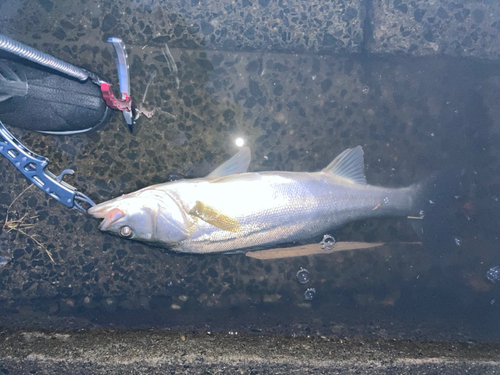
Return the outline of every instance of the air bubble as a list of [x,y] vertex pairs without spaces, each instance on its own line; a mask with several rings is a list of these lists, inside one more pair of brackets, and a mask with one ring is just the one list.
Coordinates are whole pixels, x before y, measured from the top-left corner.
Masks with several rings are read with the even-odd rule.
[[334,237],[330,235],[326,234],[323,238],[321,242],[321,248],[326,251],[331,251],[335,246],[336,241]]
[[314,299],[316,294],[316,289],[314,288],[309,288],[305,291],[304,295],[304,299],[309,301]]
[[310,279],[308,270],[302,267],[300,267],[296,274],[297,279],[300,284],[304,284],[308,283]]
[[486,276],[487,279],[492,282],[497,282],[500,278],[500,266],[494,266],[487,271]]

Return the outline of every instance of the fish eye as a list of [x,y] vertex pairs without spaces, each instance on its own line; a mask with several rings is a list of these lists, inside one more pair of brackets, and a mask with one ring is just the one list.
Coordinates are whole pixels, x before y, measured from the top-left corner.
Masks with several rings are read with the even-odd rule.
[[130,237],[132,234],[132,229],[128,226],[122,226],[120,229],[120,235],[123,237]]

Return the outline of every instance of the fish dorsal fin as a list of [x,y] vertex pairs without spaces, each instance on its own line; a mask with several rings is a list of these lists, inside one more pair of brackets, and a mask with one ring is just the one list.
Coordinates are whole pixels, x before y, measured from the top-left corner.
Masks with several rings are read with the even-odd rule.
[[247,172],[251,159],[251,153],[249,147],[244,147],[235,155],[232,158],[225,162],[209,174],[206,178],[218,178],[234,174]]
[[365,185],[367,184],[364,169],[363,151],[361,146],[358,146],[352,149],[348,149],[344,151],[333,160],[327,167],[322,170],[323,173],[330,173],[350,180],[355,183]]

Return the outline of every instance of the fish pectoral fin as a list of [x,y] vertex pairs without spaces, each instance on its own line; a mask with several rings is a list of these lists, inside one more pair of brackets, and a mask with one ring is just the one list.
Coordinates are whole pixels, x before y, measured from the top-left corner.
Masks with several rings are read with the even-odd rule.
[[358,146],[352,149],[348,149],[344,151],[333,160],[327,167],[322,170],[323,173],[329,173],[348,179],[355,183],[365,185],[367,184],[364,169],[364,164],[363,151],[361,146]]
[[217,178],[239,173],[243,173],[247,172],[251,159],[251,152],[249,147],[244,147],[235,155],[230,159],[221,165],[205,177],[210,179]]
[[241,225],[237,220],[225,215],[212,207],[208,206],[198,200],[195,205],[189,212],[190,215],[197,217],[202,220],[216,227],[226,231],[235,232],[239,232],[241,229]]

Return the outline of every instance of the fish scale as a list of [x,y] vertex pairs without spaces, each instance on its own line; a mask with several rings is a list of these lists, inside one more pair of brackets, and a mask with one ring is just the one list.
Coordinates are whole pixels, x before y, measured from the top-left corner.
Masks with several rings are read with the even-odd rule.
[[[304,240],[324,234],[349,222],[372,217],[409,215],[412,201],[408,197],[414,188],[390,189],[367,186],[356,186],[336,176],[323,173],[299,173],[265,172],[259,174],[260,180],[244,182],[245,186],[242,190],[238,178],[228,182],[223,182],[224,186],[207,183],[206,188],[202,185],[197,187],[198,192],[189,191],[188,183],[170,187],[180,196],[191,196],[195,199],[202,199],[205,204],[215,207],[238,221],[243,229],[237,233],[225,231],[203,222],[198,226],[196,232],[182,243],[183,250],[196,253],[232,251],[236,248],[245,248]],[[387,198],[388,203],[374,210],[378,203]],[[254,207],[249,209],[249,204],[239,204],[244,199]],[[192,201],[184,198],[186,207],[191,205]]]

